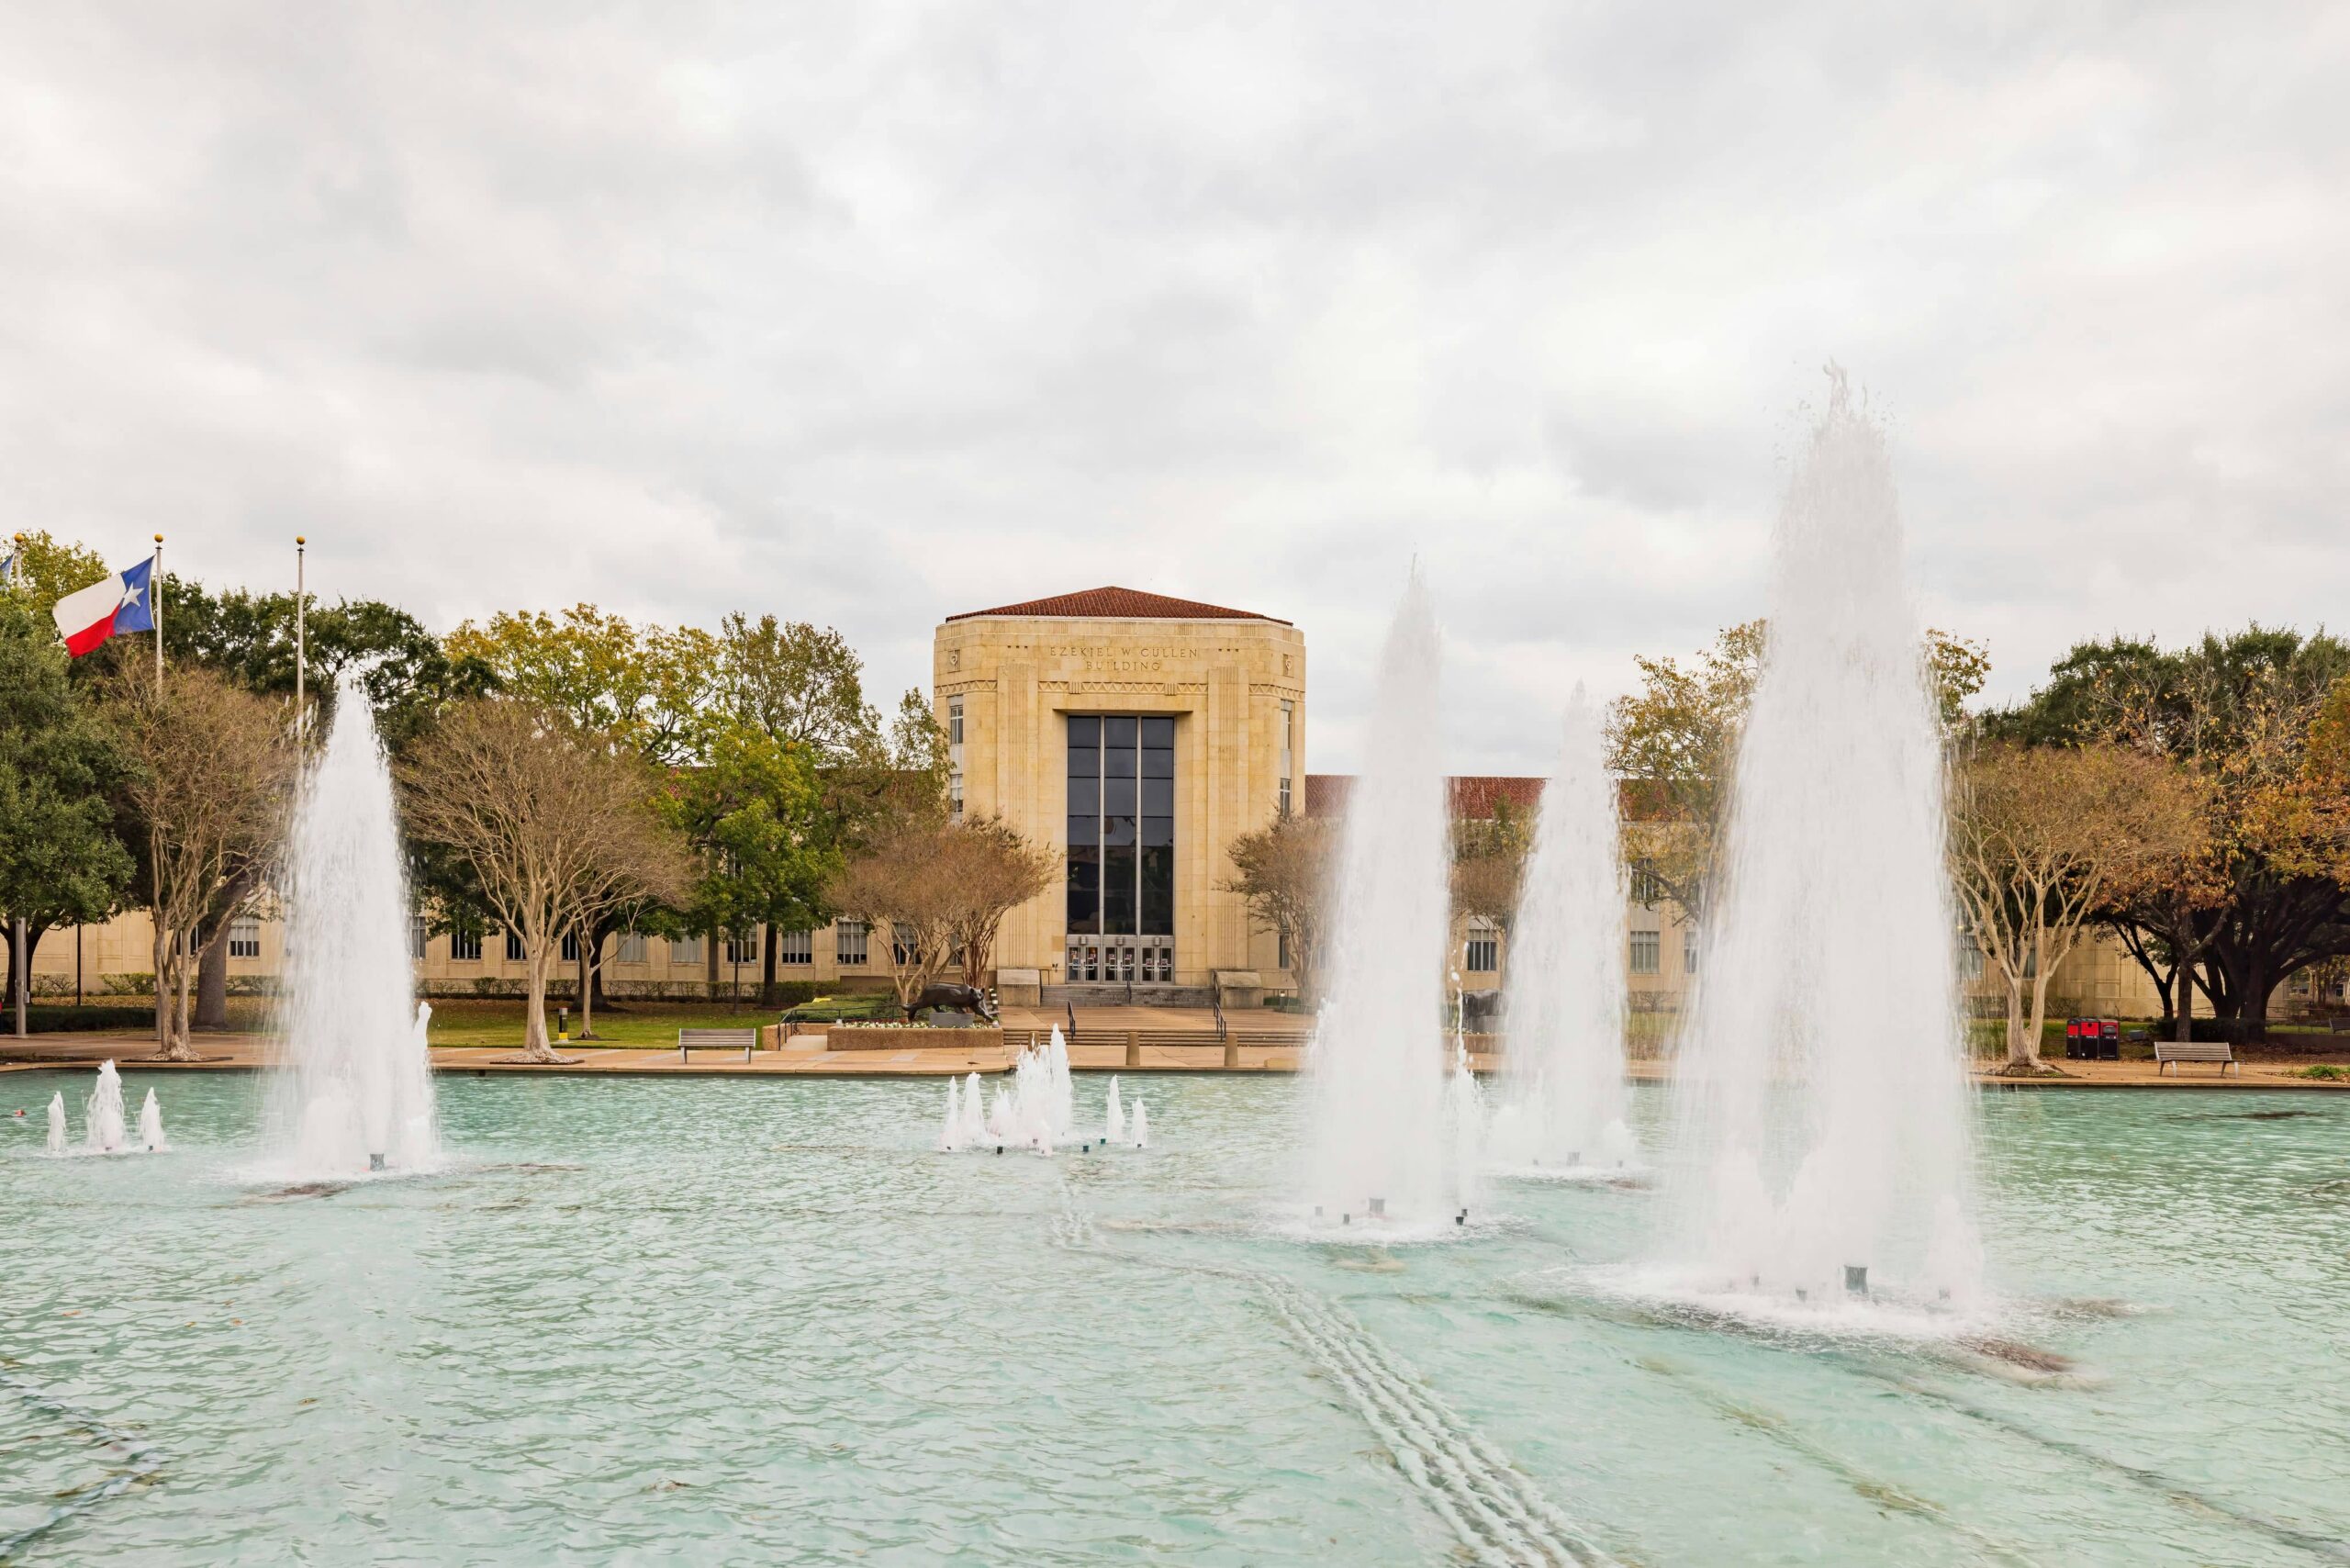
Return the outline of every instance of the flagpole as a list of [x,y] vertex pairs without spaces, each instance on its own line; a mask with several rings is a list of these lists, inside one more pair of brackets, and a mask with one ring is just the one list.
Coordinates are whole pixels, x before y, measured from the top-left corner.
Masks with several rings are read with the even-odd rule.
[[297,535],[297,737],[306,734],[307,711],[305,704],[306,630],[305,616],[306,597],[305,579],[306,538]]
[[154,546],[150,582],[150,608],[155,639],[155,650],[157,693],[159,700],[162,692],[164,662],[163,646],[163,598],[162,588],[161,554],[164,536],[159,532],[153,535]]

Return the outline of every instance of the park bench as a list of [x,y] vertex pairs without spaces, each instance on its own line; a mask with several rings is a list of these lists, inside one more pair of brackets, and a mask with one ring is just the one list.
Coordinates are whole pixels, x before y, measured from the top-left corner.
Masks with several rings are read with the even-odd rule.
[[2173,1064],[2180,1062],[2203,1062],[2221,1065],[2223,1072],[2232,1071],[2240,1076],[2240,1066],[2233,1057],[2231,1046],[2225,1042],[2185,1042],[2157,1041],[2154,1047],[2159,1073],[2167,1072]]
[[758,1030],[754,1027],[739,1028],[687,1028],[678,1030],[678,1046],[681,1061],[689,1060],[689,1053],[694,1049],[743,1049],[746,1062],[750,1061],[758,1041]]

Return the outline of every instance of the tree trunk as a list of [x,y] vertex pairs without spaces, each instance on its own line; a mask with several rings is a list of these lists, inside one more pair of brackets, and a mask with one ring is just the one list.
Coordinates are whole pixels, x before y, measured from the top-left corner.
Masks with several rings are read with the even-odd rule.
[[2052,978],[2051,966],[2043,962],[2033,978],[2032,1001],[2029,1023],[2028,1060],[2030,1066],[2037,1070],[2042,1066],[2040,1048],[2046,1019],[2046,991]]
[[717,924],[713,922],[705,936],[706,958],[706,991],[709,998],[715,1002],[719,993],[719,935]]
[[184,942],[162,925],[159,911],[154,946],[158,1060],[182,1061],[195,1059],[185,1031],[185,1014],[181,1004]]
[[549,1042],[544,1016],[553,940],[543,936],[530,940],[526,954],[527,966],[525,1036],[522,1056],[531,1061],[553,1064],[567,1063],[576,1060],[557,1054]]
[[5,991],[11,1026],[19,1035],[30,1033],[28,1013],[33,992],[31,979],[37,952],[42,937],[50,927],[49,920],[25,919],[23,960],[25,968],[22,992],[18,991],[19,979],[16,968],[15,924],[11,917],[0,916],[0,949],[5,949],[5,956],[0,958],[0,969],[6,969]]
[[2037,1042],[2027,1035],[2024,1022],[2023,982],[2020,974],[2006,975],[2007,1001],[2005,1015],[2009,1065],[2020,1067],[2038,1066]]
[[590,964],[590,951],[584,927],[576,938],[576,959],[575,967],[575,997],[581,1014],[580,1030],[576,1037],[583,1040],[590,1037],[592,1027],[591,1009],[588,995],[588,982]]
[[578,1038],[584,1040],[593,1037],[592,1021],[596,980],[600,970],[600,939],[583,935],[580,949],[581,970],[579,991],[581,1026]]
[[760,1003],[762,1008],[773,1008],[778,1005],[778,982],[779,932],[775,923],[771,921],[763,925],[763,945]]
[[224,1031],[229,1027],[227,1014],[228,948],[226,922],[222,922],[212,941],[205,946],[197,968],[196,995],[193,1025],[197,1030]]

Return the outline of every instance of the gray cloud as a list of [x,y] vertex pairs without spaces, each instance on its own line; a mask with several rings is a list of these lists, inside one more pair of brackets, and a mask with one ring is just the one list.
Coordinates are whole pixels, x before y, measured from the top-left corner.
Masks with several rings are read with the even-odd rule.
[[285,576],[292,532],[310,533],[314,585],[398,598],[442,625],[498,606],[592,599],[645,617],[708,622],[737,607],[834,621],[865,649],[882,689],[923,679],[930,625],[953,610],[1109,581],[1259,607],[1302,622],[1315,651],[1315,767],[1349,763],[1371,656],[1411,557],[1425,561],[1447,617],[1458,767],[1539,769],[1567,685],[1622,690],[1635,653],[1684,651],[1760,608],[1770,511],[1824,359],[1847,364],[1888,410],[1924,612],[1993,646],[1996,691],[2019,693],[2072,638],[2122,627],[2177,637],[2250,616],[2314,624],[2343,599],[2350,252],[2342,80],[2350,23],[2328,7],[2007,7],[1387,6],[665,7],[566,14],[524,6],[324,8],[259,0],[199,7],[12,7],[0,15],[0,435],[16,516],[129,557],[160,527],[178,566],[225,582]]

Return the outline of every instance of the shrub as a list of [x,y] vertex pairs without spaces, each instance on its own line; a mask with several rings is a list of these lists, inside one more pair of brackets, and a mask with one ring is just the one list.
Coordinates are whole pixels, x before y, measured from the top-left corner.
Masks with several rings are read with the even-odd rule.
[[[152,1004],[136,1006],[121,1004],[46,1005],[37,1002],[28,1010],[28,1031],[34,1034],[100,1031],[151,1031],[156,1022]],[[13,1011],[0,1014],[7,1019],[6,1027],[13,1027]]]

